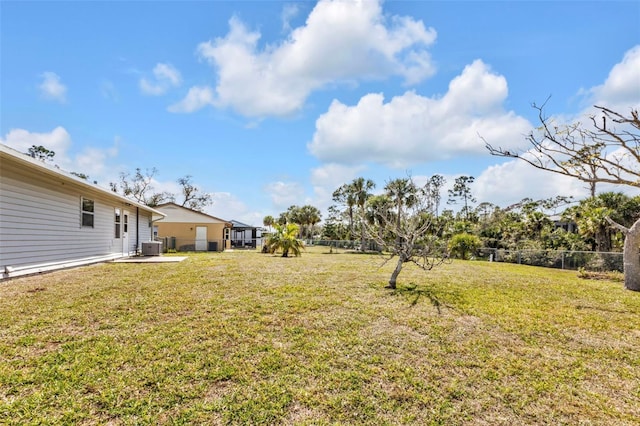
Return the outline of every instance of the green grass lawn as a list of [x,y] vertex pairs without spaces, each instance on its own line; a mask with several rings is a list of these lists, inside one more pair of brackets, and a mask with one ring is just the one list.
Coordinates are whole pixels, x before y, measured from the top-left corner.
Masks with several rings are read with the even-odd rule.
[[103,264],[0,282],[0,424],[322,424],[571,425],[640,425],[640,294],[624,290],[620,282],[580,279],[575,272],[487,262],[453,262],[427,273],[409,265],[401,274],[397,291],[384,289],[393,265],[383,265],[379,256],[347,253],[329,254],[322,248],[312,248],[296,259],[240,251],[190,255],[186,261],[173,264]]

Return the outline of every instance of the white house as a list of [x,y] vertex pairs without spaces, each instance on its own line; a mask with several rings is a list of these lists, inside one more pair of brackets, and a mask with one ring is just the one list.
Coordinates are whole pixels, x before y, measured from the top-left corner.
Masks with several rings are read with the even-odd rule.
[[143,242],[153,241],[153,222],[165,216],[161,212],[117,194],[8,147],[0,143],[0,279],[105,261],[128,256],[139,252]]

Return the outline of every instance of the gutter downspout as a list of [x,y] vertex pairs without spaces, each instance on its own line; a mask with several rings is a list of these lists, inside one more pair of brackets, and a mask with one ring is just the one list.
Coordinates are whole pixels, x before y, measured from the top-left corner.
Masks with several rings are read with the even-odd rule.
[[139,234],[139,225],[140,227],[139,220],[139,207],[136,207],[136,250],[137,254],[139,254],[141,249],[140,247]]

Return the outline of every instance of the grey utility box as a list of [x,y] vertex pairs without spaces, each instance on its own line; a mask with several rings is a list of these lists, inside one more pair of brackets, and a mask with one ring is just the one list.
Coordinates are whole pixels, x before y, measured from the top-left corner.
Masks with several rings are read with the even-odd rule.
[[160,256],[162,252],[162,242],[158,241],[153,241],[151,242],[143,242],[142,245],[142,255],[145,256]]

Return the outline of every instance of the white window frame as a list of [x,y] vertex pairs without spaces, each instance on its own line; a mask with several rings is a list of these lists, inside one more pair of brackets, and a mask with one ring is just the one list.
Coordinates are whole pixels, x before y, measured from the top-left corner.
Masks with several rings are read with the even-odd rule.
[[120,208],[115,208],[114,211],[114,228],[115,238],[119,240],[122,236],[122,212]]
[[[80,204],[80,224],[82,228],[95,228],[95,200],[84,197],[81,197]],[[90,203],[91,210],[85,210],[85,201]],[[91,217],[91,224],[85,224],[85,217]]]

